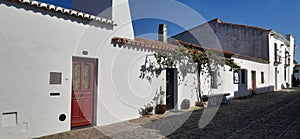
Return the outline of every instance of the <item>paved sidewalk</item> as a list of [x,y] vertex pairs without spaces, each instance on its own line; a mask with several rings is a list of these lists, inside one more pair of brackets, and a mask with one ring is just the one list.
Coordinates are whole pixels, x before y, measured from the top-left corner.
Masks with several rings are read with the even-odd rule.
[[203,110],[199,110],[177,113],[169,113],[169,116],[164,117],[160,117],[157,119],[144,118],[132,120],[128,122],[123,122],[107,126],[99,127],[92,127],[84,129],[73,130],[69,132],[62,133],[40,138],[43,139],[81,139],[120,138],[135,138],[133,139],[148,138],[225,138],[300,138],[300,89],[288,89],[277,92],[251,96],[244,98],[231,100],[230,103],[226,105],[222,105],[213,119],[205,128],[199,128],[198,126]]

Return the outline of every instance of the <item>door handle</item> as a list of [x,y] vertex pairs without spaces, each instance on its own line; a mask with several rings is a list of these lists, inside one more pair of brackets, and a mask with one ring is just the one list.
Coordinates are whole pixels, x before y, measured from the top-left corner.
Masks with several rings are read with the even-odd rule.
[[80,97],[83,97],[84,95],[84,93],[82,93],[81,92]]

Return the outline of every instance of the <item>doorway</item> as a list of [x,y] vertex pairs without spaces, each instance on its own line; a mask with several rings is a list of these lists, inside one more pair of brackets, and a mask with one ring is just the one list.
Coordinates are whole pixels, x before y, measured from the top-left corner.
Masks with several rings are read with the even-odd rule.
[[96,78],[97,60],[95,59],[81,58],[77,58],[73,57],[72,66],[72,91],[71,112],[71,127],[74,127],[90,125],[94,123],[94,100],[96,88],[96,84],[97,76]]
[[166,71],[166,102],[167,110],[169,110],[174,109],[177,104],[178,85],[177,77],[178,77],[177,73],[177,69],[175,68],[167,68]]

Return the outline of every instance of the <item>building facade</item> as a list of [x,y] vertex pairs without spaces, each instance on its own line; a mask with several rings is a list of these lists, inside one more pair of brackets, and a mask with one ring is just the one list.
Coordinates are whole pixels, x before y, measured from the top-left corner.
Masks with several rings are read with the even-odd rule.
[[[235,50],[231,52],[222,52],[242,67],[242,71],[237,75],[227,66],[222,67],[218,76],[213,77],[204,72],[200,75],[200,85],[197,79],[197,69],[186,73],[181,66],[166,68],[157,76],[150,67],[155,66],[155,53],[162,51],[174,51],[182,46],[199,48],[203,46],[210,47],[209,43],[203,44],[181,38],[182,44],[175,45],[166,42],[166,35],[159,41],[148,40],[134,37],[130,14],[128,0],[112,0],[110,12],[105,13],[105,17],[112,17],[108,19],[80,11],[72,10],[41,2],[26,0],[15,1],[11,0],[0,0],[0,13],[1,17],[0,38],[1,45],[0,58],[2,65],[0,69],[1,83],[0,91],[2,92],[0,99],[0,135],[4,138],[33,138],[71,130],[74,127],[89,125],[100,126],[140,117],[139,109],[152,102],[162,89],[166,93],[163,99],[169,110],[179,109],[184,99],[190,100],[191,107],[197,102],[199,89],[202,95],[229,93],[229,98],[240,97],[272,90],[269,86],[274,86],[274,78],[278,79],[277,90],[285,80],[289,81],[290,72],[284,77],[284,69],[289,71],[292,66],[287,58],[287,64],[282,63],[286,52],[289,52],[289,58],[293,60],[293,38],[289,35],[288,39],[282,38],[279,34],[272,31],[261,33],[269,37],[259,41],[254,45],[264,44],[261,54],[255,55],[247,55]],[[207,39],[215,40],[214,36],[206,36]],[[164,33],[167,29],[163,29],[160,33]],[[276,43],[278,48],[273,48]],[[217,48],[212,50],[218,52]],[[261,34],[257,32],[253,34]]]
[[[269,30],[262,28],[252,26],[236,24],[232,23],[227,23],[217,18],[213,20],[201,25],[173,36],[172,38],[176,40],[180,40],[191,43],[208,47],[213,48],[230,51],[241,55],[255,58],[268,61],[269,62],[268,71],[264,74],[268,74],[269,91],[278,90],[286,87],[291,85],[294,64],[293,61],[295,57],[295,41],[292,35],[289,34],[284,37],[278,33],[273,30]],[[253,68],[252,69],[248,69],[248,71],[255,70],[257,69]]]
[[[129,8],[127,0],[112,0],[112,6],[111,19],[107,19],[97,16],[40,2],[28,0],[13,1],[9,0],[0,0],[0,13],[1,17],[0,38],[1,45],[0,60],[3,65],[1,67],[1,85],[0,90],[7,93],[1,94],[0,101],[1,124],[0,129],[1,138],[27,138],[38,137],[65,131],[69,131],[73,127],[90,124],[99,126],[124,120],[139,116],[137,109],[144,105],[143,101],[137,102],[138,106],[132,105],[125,102],[131,102],[130,97],[121,95],[133,93],[126,82],[119,82],[119,79],[126,77],[133,84],[138,84],[132,88],[146,96],[149,92],[143,90],[153,87],[135,78],[139,72],[139,66],[145,61],[136,59],[141,56],[145,55],[150,52],[142,51],[132,51],[122,48],[113,47],[111,40],[114,36],[125,37],[133,39],[134,37]],[[133,70],[127,70],[131,65]],[[117,93],[121,91],[124,93]]]

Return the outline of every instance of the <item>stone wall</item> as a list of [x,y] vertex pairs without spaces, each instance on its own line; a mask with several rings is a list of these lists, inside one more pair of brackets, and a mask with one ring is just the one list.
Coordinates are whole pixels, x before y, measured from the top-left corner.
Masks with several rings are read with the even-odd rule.
[[245,55],[263,59],[268,60],[269,56],[268,55],[268,35],[269,31],[255,27],[251,27],[247,26],[228,23],[224,23],[224,22],[217,19],[211,21],[207,23],[191,29],[187,31],[174,36],[172,38],[200,45],[207,47],[221,49],[237,53],[243,55]]

